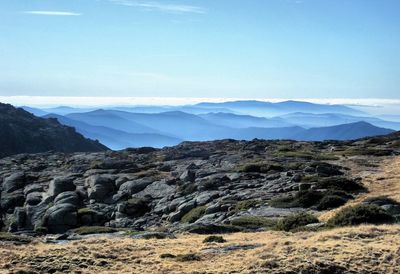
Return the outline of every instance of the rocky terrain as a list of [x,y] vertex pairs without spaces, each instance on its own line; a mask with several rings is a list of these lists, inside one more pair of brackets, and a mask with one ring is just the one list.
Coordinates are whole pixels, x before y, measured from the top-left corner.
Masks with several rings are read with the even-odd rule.
[[76,132],[74,128],[62,125],[55,119],[46,119],[37,117],[22,109],[13,107],[12,105],[0,103],[0,157],[21,153],[33,153],[50,151],[69,152],[76,152],[81,151],[88,152],[103,151],[108,148],[96,141],[87,139],[80,134]]
[[[366,223],[396,223],[400,218],[400,194],[399,175],[400,133],[351,141],[304,142],[255,140],[251,141],[224,140],[209,142],[185,142],[177,146],[163,149],[146,148],[130,149],[117,152],[20,154],[0,160],[1,214],[0,252],[5,261],[0,267],[6,272],[20,271],[47,272],[107,272],[198,273],[202,271],[227,273],[315,273],[396,273],[400,251],[399,226],[395,225],[338,229],[334,227]],[[335,219],[335,215],[350,205],[365,205]],[[220,234],[233,233],[227,236],[208,239],[199,234]],[[274,232],[270,230],[283,230],[292,232]]]
[[[170,232],[183,230],[196,231],[200,233],[233,231],[269,225],[265,218],[275,218],[306,210],[321,211],[341,206],[366,190],[360,179],[351,175],[350,162],[372,165],[372,160],[384,156],[397,155],[400,150],[399,133],[386,136],[346,142],[305,142],[283,141],[239,141],[227,140],[208,142],[186,142],[174,147],[162,149],[145,148],[124,150],[119,152],[80,153],[68,154],[60,153],[24,154],[0,160],[1,192],[1,206],[3,230],[14,232],[39,233],[63,233],[82,226],[104,226],[112,228],[127,228],[140,231],[158,227]],[[254,216],[262,216],[262,225],[251,225]]]

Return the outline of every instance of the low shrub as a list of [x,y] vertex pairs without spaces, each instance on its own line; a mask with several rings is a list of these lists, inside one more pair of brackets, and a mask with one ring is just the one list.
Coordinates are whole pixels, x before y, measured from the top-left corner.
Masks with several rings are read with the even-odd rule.
[[207,237],[203,240],[203,243],[209,243],[213,242],[220,243],[224,243],[227,241],[221,236],[212,235]]
[[236,226],[221,224],[223,225],[209,224],[195,224],[186,229],[187,232],[197,234],[204,234],[202,235],[209,234],[224,234],[231,233],[242,232],[245,230],[241,227]]
[[256,162],[254,163],[250,163],[242,165],[244,166],[239,167],[239,172],[250,172],[263,173],[267,173],[270,171],[276,171],[278,172],[283,171],[286,169],[284,167],[278,164],[261,162]]
[[201,260],[200,256],[194,253],[191,253],[187,254],[181,254],[176,256],[175,259],[180,262],[196,261],[200,261]]
[[182,184],[178,186],[178,192],[179,192],[183,195],[188,195],[193,193],[197,191],[197,185],[196,185],[193,183],[189,182],[189,183]]
[[380,196],[376,197],[371,197],[364,200],[363,203],[368,204],[372,204],[380,206],[385,205],[400,205],[400,203],[391,198],[384,196]]
[[322,199],[323,195],[321,192],[312,190],[301,190],[303,191],[299,191],[293,196],[287,196],[276,198],[270,201],[270,205],[274,207],[283,208],[301,207],[308,208],[316,204]]
[[314,215],[307,213],[298,213],[300,214],[296,214],[288,216],[278,221],[276,228],[277,230],[290,231],[306,225],[309,224],[314,223],[318,223],[319,221]]
[[252,200],[246,200],[240,201],[236,203],[233,209],[234,212],[238,212],[245,211],[251,208],[258,206],[260,203],[260,201],[250,199]]
[[324,210],[336,208],[343,205],[347,202],[348,199],[342,197],[337,195],[327,195],[322,198],[318,204],[317,207],[318,210]]
[[364,191],[365,187],[356,181],[351,179],[346,179],[348,178],[337,176],[339,177],[332,177],[321,179],[315,184],[315,188],[320,189],[325,189],[338,190],[355,192],[356,191]]
[[165,254],[161,254],[160,257],[161,259],[165,259],[176,258],[176,256],[172,254],[168,253],[163,253]]
[[365,148],[351,148],[342,152],[343,155],[348,156],[355,156],[359,155],[372,156],[380,157],[381,156],[389,156],[393,154],[393,150],[389,149],[375,149],[369,148],[371,149]]
[[18,235],[6,232],[0,232],[0,242],[12,242],[16,244],[27,244],[29,243],[34,239],[30,237],[22,235]]
[[272,228],[277,224],[277,219],[273,218],[264,217],[258,216],[243,216],[232,219],[230,222],[232,226],[237,226],[249,229]]
[[370,205],[360,204],[358,205],[344,208],[328,221],[328,225],[333,226],[346,226],[357,225],[366,223],[367,224],[377,224],[390,223],[394,222],[394,218],[383,209],[376,205]]
[[181,220],[182,223],[193,223],[204,215],[207,207],[203,206],[199,206],[191,210],[182,217]]

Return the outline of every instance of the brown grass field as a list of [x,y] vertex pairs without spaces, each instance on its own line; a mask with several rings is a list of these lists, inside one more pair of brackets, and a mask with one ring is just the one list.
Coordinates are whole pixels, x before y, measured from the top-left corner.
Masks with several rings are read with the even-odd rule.
[[[49,272],[66,273],[276,273],[302,273],[306,274],[321,273],[376,273],[389,274],[400,273],[400,225],[361,225],[363,226],[340,228],[317,232],[305,232],[291,233],[272,231],[253,233],[240,233],[225,235],[226,243],[203,243],[204,235],[196,235],[186,234],[178,235],[176,239],[152,240],[133,239],[127,237],[115,238],[93,238],[61,244],[48,244],[39,239],[27,245],[17,245],[0,241],[0,273],[45,273]],[[385,195],[400,201],[400,158],[390,158],[380,163],[380,167],[374,167],[368,170],[355,168],[355,174],[363,178],[363,183],[369,188],[370,192],[359,197],[350,204],[358,203],[367,197]],[[326,220],[335,213],[326,211],[319,219]],[[163,258],[162,253],[178,256],[174,258]],[[180,256],[194,253],[194,256]]]

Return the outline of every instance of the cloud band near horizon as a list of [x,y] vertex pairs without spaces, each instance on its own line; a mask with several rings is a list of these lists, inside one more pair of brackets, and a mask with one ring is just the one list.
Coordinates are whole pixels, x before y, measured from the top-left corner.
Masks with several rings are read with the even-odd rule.
[[82,15],[81,13],[62,11],[56,11],[38,10],[34,10],[32,11],[23,11],[24,14],[38,15],[49,16],[80,16]]

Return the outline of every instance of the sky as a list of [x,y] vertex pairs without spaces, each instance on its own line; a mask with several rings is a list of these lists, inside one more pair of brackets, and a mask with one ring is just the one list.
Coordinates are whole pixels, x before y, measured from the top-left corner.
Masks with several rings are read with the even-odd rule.
[[237,98],[375,98],[400,99],[400,1],[392,0],[167,0],[0,0],[0,96],[35,96],[110,97]]

